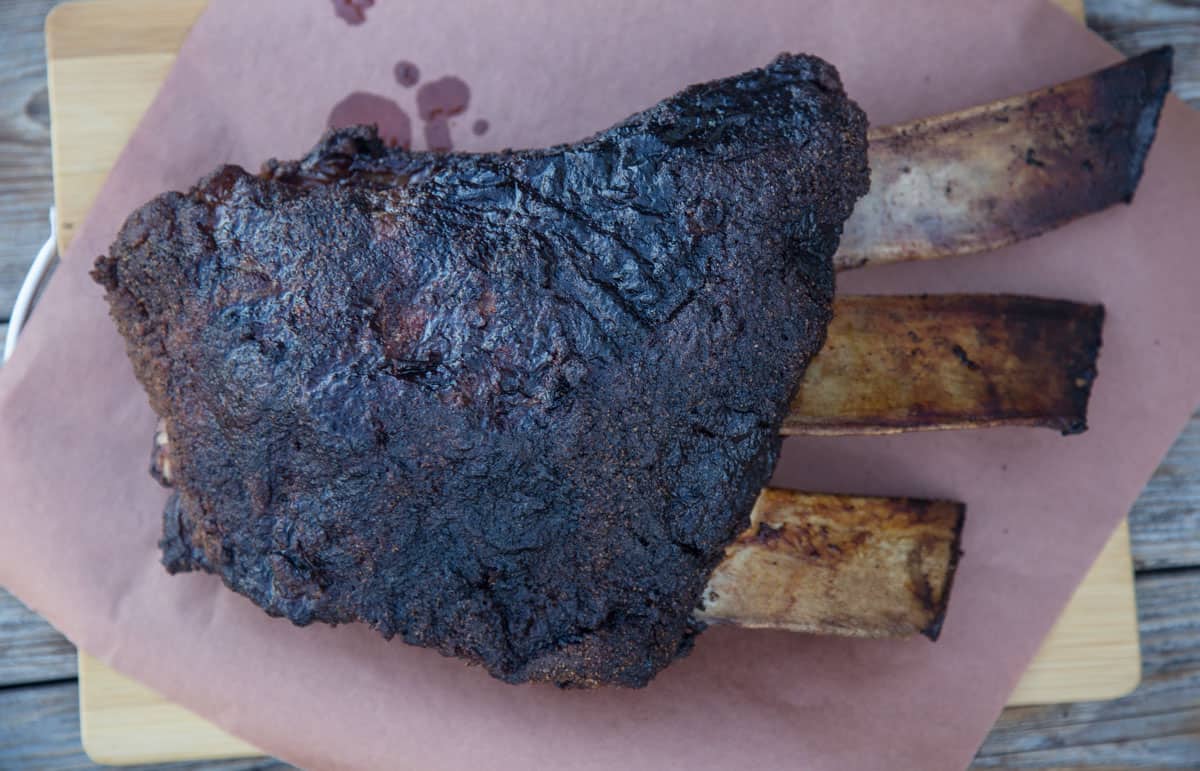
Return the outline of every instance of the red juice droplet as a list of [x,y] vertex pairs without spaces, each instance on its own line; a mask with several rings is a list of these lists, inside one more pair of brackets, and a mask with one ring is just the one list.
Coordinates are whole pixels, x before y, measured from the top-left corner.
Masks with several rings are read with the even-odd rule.
[[420,81],[420,71],[416,64],[403,60],[396,63],[394,70],[394,76],[396,81],[401,85],[407,88],[415,86]]
[[431,120],[440,117],[451,117],[461,114],[469,105],[470,89],[464,81],[454,76],[447,76],[425,84],[417,91],[417,101],[419,113],[422,119]]
[[366,10],[374,5],[374,0],[332,0],[336,15],[350,25],[359,25],[364,23],[367,19],[366,14]]
[[469,104],[470,90],[464,81],[454,76],[447,76],[421,86],[416,95],[419,115],[425,123],[424,133],[428,149],[435,151],[447,151],[453,148],[449,125],[449,119],[464,112]]
[[354,92],[335,105],[326,121],[330,128],[344,128],[356,125],[376,125],[381,138],[388,144],[406,149],[411,148],[412,132],[412,123],[410,117],[395,101],[379,95],[365,92]]

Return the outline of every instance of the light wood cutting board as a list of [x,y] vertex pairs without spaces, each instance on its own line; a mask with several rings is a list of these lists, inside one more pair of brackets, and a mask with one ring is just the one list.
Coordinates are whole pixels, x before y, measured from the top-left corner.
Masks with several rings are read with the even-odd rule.
[[[86,0],[57,7],[46,24],[55,188],[60,248],[65,248],[120,151],[168,71],[187,31],[207,0]],[[1103,551],[1014,693],[1010,704],[1050,703],[1115,698],[1132,690],[1139,683],[1141,667],[1128,529],[1123,523]],[[254,755],[258,750],[81,652],[79,659],[81,729],[84,748],[95,761],[113,765]],[[1082,19],[1080,0],[1064,0],[1060,2]]]

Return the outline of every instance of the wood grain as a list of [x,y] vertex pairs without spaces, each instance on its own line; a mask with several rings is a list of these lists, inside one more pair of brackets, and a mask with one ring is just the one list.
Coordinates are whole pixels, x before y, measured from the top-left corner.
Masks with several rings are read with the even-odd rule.
[[[193,21],[206,6],[206,0],[96,0],[58,5],[46,20],[48,71],[52,102],[56,105],[52,129],[55,200],[59,226],[58,237],[60,251],[65,250],[122,148],[154,97]],[[128,34],[130,19],[136,19],[138,35]],[[95,45],[89,49],[84,42],[90,39]],[[114,31],[123,23],[125,33]]]
[[76,650],[66,639],[45,621],[10,594],[0,588],[0,687],[76,677]]
[[89,761],[79,750],[78,721],[71,707],[76,695],[76,686],[69,682],[27,688],[0,690],[0,768],[19,769],[68,769],[91,768]]
[[1200,4],[1194,0],[1087,0],[1086,7],[1088,25],[1127,55],[1133,55],[1166,44],[1174,45],[1176,49],[1173,90],[1179,97],[1200,107]]
[[8,319],[21,280],[48,233],[48,211],[52,200],[47,82],[41,39],[42,22],[55,0],[0,1],[0,322]]
[[[81,654],[79,658],[79,676],[82,743],[89,757],[99,763],[117,765],[199,759],[250,757],[262,754],[257,748],[228,734],[190,711],[165,699],[147,687],[112,670],[91,657]],[[92,704],[103,706],[99,709],[89,708]]]
[[[78,689],[74,682],[65,682],[25,688],[0,690],[0,768],[24,771],[68,771],[99,768],[84,752],[80,743],[78,709]],[[264,771],[284,771],[293,767],[266,757],[235,761],[192,763],[177,763],[137,766],[142,771]]]
[[1104,549],[1066,607],[1009,699],[1009,705],[1042,704],[1075,700],[1111,699],[1127,694],[1137,686],[1141,672],[1135,591],[1129,579],[1132,569],[1128,545],[1129,533],[1127,525],[1123,522]]
[[1138,570],[1167,569],[1200,566],[1200,413],[1196,413],[1187,425],[1133,507],[1130,517],[1135,565]]
[[1053,0],[1058,6],[1078,20],[1082,21],[1085,17],[1085,4],[1084,0]]
[[1200,768],[1200,590],[1200,570],[1139,575],[1137,585],[1144,666],[1143,682],[1131,695],[1117,700],[1080,704],[1017,708],[1006,711],[977,755],[976,768],[1118,767]]

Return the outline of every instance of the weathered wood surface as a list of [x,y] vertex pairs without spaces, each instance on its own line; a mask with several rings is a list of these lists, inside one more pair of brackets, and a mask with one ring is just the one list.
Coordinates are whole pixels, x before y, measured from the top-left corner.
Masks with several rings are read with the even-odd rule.
[[[1176,568],[1200,567],[1200,413],[1196,413],[1188,424],[1131,510],[1130,519],[1133,556],[1136,569],[1140,571]],[[1197,575],[1196,591],[1200,594],[1200,574]]]
[[1144,676],[1141,686],[1129,697],[1106,702],[1007,709],[978,754],[975,765],[985,768],[1108,767],[1200,768],[1200,570],[1140,573],[1137,582]]
[[[1133,509],[1131,520],[1145,671],[1144,683],[1131,696],[1111,702],[1007,709],[975,760],[978,768],[1195,768],[1200,767],[1200,414],[1192,420]],[[51,200],[49,139],[42,29],[45,14],[57,0],[0,0],[0,234],[0,322],[6,320],[22,276],[46,235],[46,212]],[[69,643],[0,589],[0,768],[45,769],[94,768],[80,748],[73,652]],[[1175,91],[1200,108],[1200,2],[1177,0],[1087,0],[1089,24],[1130,55],[1169,42],[1177,47]],[[280,770],[290,767],[268,760],[143,766],[147,769]]]
[[1089,26],[1126,54],[1131,55],[1166,44],[1175,45],[1176,51],[1173,90],[1182,98],[1200,107],[1200,3],[1195,0],[1086,0],[1085,4]]
[[[0,689],[0,769],[20,769],[24,771],[68,771],[99,768],[84,753],[80,744],[77,685],[71,681],[14,689]],[[137,766],[144,771],[162,770],[181,771],[284,771],[293,767],[271,759],[259,758],[238,761],[183,763]]]
[[46,14],[57,0],[1,0],[0,5],[0,321],[7,320],[22,278],[38,249],[48,236],[48,212],[52,198],[48,101],[42,28]]
[[0,589],[0,687],[76,677],[76,656],[74,647],[48,623],[7,592]]

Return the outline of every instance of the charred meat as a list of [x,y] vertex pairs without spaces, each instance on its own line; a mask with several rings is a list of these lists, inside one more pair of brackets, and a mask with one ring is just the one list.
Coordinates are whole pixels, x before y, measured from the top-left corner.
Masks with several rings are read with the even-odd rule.
[[845,220],[868,185],[865,116],[844,94],[834,67],[814,57],[783,55],[764,69],[693,87],[581,143],[540,151],[441,156],[388,149],[368,128],[332,132],[302,161],[269,164],[259,176],[225,166],[185,193],[166,193],[133,214],[94,271],[164,432],[157,451],[174,491],[166,510],[162,545],[168,570],[208,570],[265,609],[299,624],[365,622],[382,633],[472,661],[508,682],[547,681],[566,686],[643,685],[689,647],[705,623],[694,616],[711,573],[740,531],[777,460],[781,426],[805,367],[824,341],[833,295],[833,260]]

